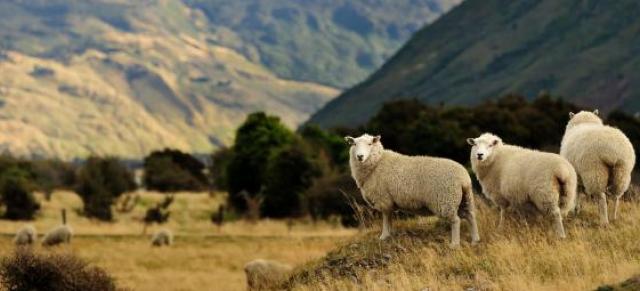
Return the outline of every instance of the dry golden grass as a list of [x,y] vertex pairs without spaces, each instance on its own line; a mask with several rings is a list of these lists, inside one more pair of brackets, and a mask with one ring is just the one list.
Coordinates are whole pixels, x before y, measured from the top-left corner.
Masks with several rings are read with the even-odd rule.
[[[76,210],[81,209],[81,202],[75,194],[68,192],[56,192],[50,202],[42,201],[43,208],[38,218],[31,223],[42,233],[60,223],[59,210],[66,207],[69,211],[69,222],[76,232],[71,245],[48,249],[36,246],[37,251],[72,252],[94,264],[104,268],[117,279],[118,285],[136,290],[243,290],[245,286],[243,267],[248,261],[258,258],[271,259],[294,265],[298,265],[321,256],[351,235],[355,231],[320,223],[314,225],[303,221],[295,221],[290,229],[286,221],[261,221],[255,224],[239,221],[227,223],[220,230],[209,221],[209,216],[224,198],[218,193],[213,199],[206,194],[179,193],[171,207],[172,215],[170,222],[162,226],[171,229],[176,235],[174,246],[166,248],[154,248],[150,246],[149,235],[142,235],[141,219],[147,206],[162,199],[162,194],[142,192],[140,204],[130,213],[124,214],[116,213],[116,223],[101,223],[78,216]],[[0,227],[0,254],[7,254],[13,250],[12,236],[15,231],[27,222],[15,222],[3,221]],[[149,234],[160,227],[155,226],[147,230]]]
[[422,218],[399,222],[397,235],[389,241],[381,242],[377,240],[378,231],[373,231],[350,242],[330,253],[326,257],[299,268],[287,286],[295,290],[464,290],[470,288],[474,290],[592,290],[602,285],[621,282],[640,272],[640,245],[637,240],[640,236],[640,205],[628,202],[622,204],[622,218],[605,230],[594,223],[597,219],[595,205],[588,204],[578,217],[566,219],[566,223],[569,239],[558,241],[551,230],[550,222],[541,218],[527,219],[527,222],[512,217],[501,229],[494,228],[497,218],[495,212],[481,204],[479,211],[479,223],[483,242],[477,246],[470,246],[466,226],[462,230],[467,242],[459,249],[453,250],[448,248],[449,228],[447,224],[432,218]]

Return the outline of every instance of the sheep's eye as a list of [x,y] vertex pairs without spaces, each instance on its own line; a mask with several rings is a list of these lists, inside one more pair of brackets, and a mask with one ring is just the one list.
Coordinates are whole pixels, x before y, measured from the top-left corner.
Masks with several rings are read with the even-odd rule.
[[371,146],[374,144],[372,143],[367,144],[370,146]]

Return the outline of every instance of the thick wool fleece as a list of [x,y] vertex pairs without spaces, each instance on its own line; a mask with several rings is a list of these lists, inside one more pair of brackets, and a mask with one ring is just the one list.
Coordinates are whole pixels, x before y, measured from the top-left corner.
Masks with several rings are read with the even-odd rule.
[[[482,187],[484,193],[489,196],[503,209],[521,207],[530,202],[534,204],[538,210],[544,213],[552,213],[555,207],[559,207],[564,216],[575,206],[575,199],[577,187],[577,177],[575,171],[570,163],[556,154],[527,149],[521,147],[499,143],[495,147],[491,155],[485,161],[479,161],[474,155],[472,150],[471,161],[472,167]],[[479,138],[486,138],[494,135],[484,134]]]
[[628,190],[630,184],[632,171],[634,167],[636,158],[633,146],[623,132],[618,129],[603,124],[602,120],[595,113],[583,111],[573,116],[568,123],[561,145],[560,154],[568,160],[574,167],[587,195],[600,196],[604,203],[601,207],[601,219],[604,224],[608,223],[608,218],[606,214],[606,192],[616,198],[616,205],[614,215],[614,220],[617,213],[617,206],[619,198]]
[[162,229],[153,234],[151,241],[153,247],[154,246],[169,246],[173,244],[173,234],[170,230],[166,229]]
[[73,232],[71,228],[67,225],[62,225],[53,229],[45,235],[42,241],[42,246],[52,246],[64,243],[70,243]]
[[469,220],[471,224],[472,240],[476,243],[479,239],[475,219],[475,208],[471,180],[469,174],[463,166],[451,160],[426,156],[406,156],[390,150],[385,150],[380,142],[376,142],[372,146],[368,159],[363,162],[358,161],[355,157],[353,146],[350,153],[350,165],[352,174],[365,200],[373,208],[383,213],[383,234],[380,238],[385,238],[388,234],[388,216],[395,210],[406,210],[415,212],[432,213],[442,218],[448,219],[452,224],[452,245],[459,245],[459,230],[460,216]]
[[257,259],[246,264],[244,268],[246,276],[248,288],[250,290],[261,290],[270,288],[274,288],[276,284],[286,279],[292,270],[291,266],[277,262],[260,259]]
[[23,227],[16,233],[16,235],[14,239],[14,243],[17,245],[31,245],[35,243],[37,239],[37,233],[36,228],[30,225],[28,225]]

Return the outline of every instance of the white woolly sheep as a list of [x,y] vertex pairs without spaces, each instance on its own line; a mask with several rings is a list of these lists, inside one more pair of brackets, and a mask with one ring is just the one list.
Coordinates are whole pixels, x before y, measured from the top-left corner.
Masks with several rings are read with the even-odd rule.
[[64,243],[70,243],[72,235],[73,235],[73,231],[70,226],[66,225],[61,225],[51,230],[43,237],[42,242],[42,246],[53,246],[58,245]]
[[597,111],[591,112],[583,111],[577,114],[571,113],[561,145],[560,154],[568,160],[574,167],[586,194],[592,197],[599,196],[599,205],[600,223],[605,226],[609,223],[607,208],[607,194],[612,195],[615,199],[613,219],[617,218],[620,198],[628,190],[631,179],[631,173],[634,167],[636,158],[633,146],[623,132],[616,128],[604,125]]
[[365,201],[374,209],[382,213],[383,221],[381,240],[388,238],[391,234],[391,215],[394,210],[403,210],[407,211],[434,214],[451,222],[451,246],[457,246],[460,242],[460,217],[467,219],[470,224],[472,244],[480,240],[475,217],[475,207],[471,179],[466,169],[461,165],[448,159],[425,156],[408,156],[384,149],[379,136],[372,136],[365,134],[357,138],[345,137],[346,141],[350,144],[350,166],[352,175]]
[[66,224],[66,210],[62,208],[61,212],[62,220],[62,225],[57,227],[51,230],[43,237],[42,244],[44,246],[52,246],[64,243],[70,243],[73,235],[73,231],[71,227]]
[[554,220],[554,226],[557,236],[561,238],[566,237],[562,221],[563,216],[574,208],[577,188],[577,176],[571,164],[559,155],[551,153],[541,152],[511,145],[504,144],[500,138],[490,133],[486,133],[475,139],[470,138],[466,141],[472,146],[470,158],[473,170],[481,184],[483,193],[494,201],[500,208],[500,226],[502,222],[505,209],[523,209],[532,204],[540,212],[551,215]]
[[277,284],[286,280],[292,269],[292,267],[288,265],[273,261],[258,259],[250,262],[245,265],[244,270],[246,275],[248,290],[262,290],[276,287]]
[[30,245],[35,244],[35,243],[37,239],[37,231],[34,226],[30,225],[26,225],[17,231],[16,235],[14,239],[14,243],[17,245]]
[[170,230],[166,229],[162,229],[154,233],[152,237],[151,242],[152,246],[169,246],[173,244],[173,234]]

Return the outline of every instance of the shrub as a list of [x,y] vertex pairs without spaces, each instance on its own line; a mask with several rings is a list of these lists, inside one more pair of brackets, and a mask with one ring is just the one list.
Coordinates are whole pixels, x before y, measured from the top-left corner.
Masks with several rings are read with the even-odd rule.
[[32,184],[29,180],[28,173],[16,167],[4,170],[0,175],[0,192],[3,204],[6,206],[6,211],[4,214],[4,218],[12,220],[30,220],[34,218],[35,213],[39,210],[40,206],[36,200],[32,192],[33,188]]
[[[237,131],[236,138],[232,149],[233,153],[228,165],[227,170],[229,197],[230,205],[238,211],[247,211],[247,201],[257,201],[258,197],[264,189],[267,175],[268,160],[274,152],[291,143],[295,134],[280,123],[279,117],[269,116],[262,112],[258,112],[249,115],[245,121]],[[247,193],[245,196],[240,193]]]
[[44,255],[38,254],[26,249],[19,249],[11,256],[5,257],[0,264],[0,285],[10,291],[27,290],[76,291],[92,290],[97,291],[103,291],[116,290],[115,280],[102,269],[96,267],[90,266],[84,261],[70,254],[50,254]]
[[207,189],[208,183],[207,178],[204,173],[205,165],[194,157],[188,154],[177,150],[167,149],[161,151],[156,151],[152,153],[144,159],[144,168],[145,172],[144,179],[145,186],[149,189],[163,192],[180,191],[199,191]]
[[84,213],[87,217],[96,218],[100,220],[109,221],[113,219],[111,207],[117,197],[123,193],[134,189],[135,185],[133,175],[120,161],[114,158],[106,158],[90,157],[81,169],[78,176],[78,185],[76,191],[83,200],[84,208]]
[[169,206],[173,203],[175,197],[171,195],[166,197],[160,202],[154,206],[147,209],[145,216],[143,220],[146,226],[148,224],[155,223],[161,224],[168,221],[170,215],[170,211],[168,210]]
[[209,172],[212,189],[221,190],[228,190],[228,178],[227,169],[233,156],[233,153],[231,149],[225,147],[218,150],[211,155],[210,158]]
[[264,193],[264,200],[261,206],[263,215],[269,217],[281,217],[298,216],[302,214],[303,196],[304,191],[312,184],[312,179],[321,174],[319,170],[314,164],[310,154],[305,149],[305,145],[301,142],[297,142],[276,152],[272,156],[268,161],[268,165]]
[[307,206],[309,213],[314,220],[325,219],[336,215],[340,216],[341,223],[345,226],[358,226],[360,221],[358,210],[353,208],[358,205],[366,205],[354,181],[349,173],[341,172],[331,172],[313,181],[313,185],[306,191]]

